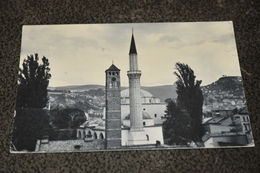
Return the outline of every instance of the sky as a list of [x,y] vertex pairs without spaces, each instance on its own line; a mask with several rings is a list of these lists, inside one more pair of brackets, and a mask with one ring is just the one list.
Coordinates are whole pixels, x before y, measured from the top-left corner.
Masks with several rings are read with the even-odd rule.
[[202,86],[207,85],[219,79],[222,75],[233,76],[241,76],[238,60],[233,24],[230,20],[222,22],[193,22],[171,23],[140,23],[118,24],[82,24],[60,25],[24,25],[23,27],[20,63],[31,54],[38,53],[39,57],[45,56],[50,61],[51,77],[49,86],[54,87],[72,85],[85,85],[92,84],[105,85],[105,70],[109,68],[113,62],[121,71],[121,86],[128,86],[128,81],[127,72],[129,69],[129,55],[130,43],[133,30],[138,57],[138,64],[139,68],[142,72],[141,81],[141,86],[149,86],[172,85],[177,79],[173,73],[176,71],[175,66],[176,62],[188,64],[193,70],[197,80],[202,80]]

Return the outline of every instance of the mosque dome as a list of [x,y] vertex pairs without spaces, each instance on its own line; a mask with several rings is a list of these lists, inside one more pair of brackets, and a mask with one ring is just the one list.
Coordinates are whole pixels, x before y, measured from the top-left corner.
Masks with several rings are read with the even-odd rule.
[[[152,119],[148,113],[144,111],[142,111],[142,117],[143,121],[145,119]],[[130,114],[128,114],[125,118],[125,120],[129,120],[130,118]]]
[[[146,91],[141,89],[141,97],[152,97],[154,96],[150,93]],[[121,97],[124,98],[128,98],[129,96],[129,89],[124,89],[126,90],[121,91]]]
[[[141,99],[143,105],[143,103],[146,104],[160,103],[160,99],[159,99],[155,97],[149,92],[141,89]],[[129,95],[130,95],[129,93],[129,89],[124,89],[126,90],[121,91],[121,104],[130,104]]]

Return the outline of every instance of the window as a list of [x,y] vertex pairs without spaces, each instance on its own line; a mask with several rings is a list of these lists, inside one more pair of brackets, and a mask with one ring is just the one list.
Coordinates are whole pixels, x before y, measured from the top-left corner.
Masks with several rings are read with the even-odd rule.
[[144,121],[143,123],[144,127],[146,124]]
[[247,128],[247,127],[246,123],[245,125],[244,123],[245,131],[249,130]]
[[157,116],[157,114],[154,114],[155,119]]
[[94,135],[94,139],[97,139],[97,135],[95,131]]
[[102,133],[100,133],[99,138],[100,139],[104,139],[104,137]]
[[148,142],[149,140],[149,135],[146,134],[147,140]]

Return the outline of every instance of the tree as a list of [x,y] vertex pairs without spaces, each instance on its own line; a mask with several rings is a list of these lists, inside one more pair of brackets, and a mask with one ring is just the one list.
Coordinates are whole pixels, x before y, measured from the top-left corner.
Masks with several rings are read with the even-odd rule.
[[22,65],[22,70],[20,67],[18,77],[17,105],[16,103],[17,108],[44,108],[46,105],[48,101],[48,95],[47,88],[49,84],[49,80],[51,77],[49,65],[49,62],[47,58],[43,56],[42,60],[42,64],[38,63],[39,58],[37,53],[35,53],[35,56],[31,55],[27,57],[24,61]]
[[191,119],[191,140],[195,142],[202,142],[202,138],[204,131],[203,132],[202,121],[202,117],[203,95],[201,90],[200,85],[202,82],[201,80],[197,80],[195,81],[196,76],[194,75],[194,71],[186,64],[181,63],[177,62],[175,66],[177,71],[173,73],[177,76],[177,82],[176,80],[177,87],[177,91],[176,91],[178,96],[177,98],[177,102],[181,109],[187,112]]
[[12,142],[16,147],[17,150],[22,150],[35,151],[36,141],[46,134],[49,134],[50,127],[49,122],[49,115],[48,111],[43,109],[46,105],[48,100],[47,91],[48,84],[51,77],[48,59],[45,57],[42,58],[43,65],[38,63],[39,58],[36,52],[35,56],[31,55],[27,57],[24,61],[21,68],[19,69],[18,80],[17,100],[16,109],[16,113],[13,134],[13,138]]
[[19,109],[16,109],[16,114],[14,124],[13,133],[13,137],[12,141],[18,151],[23,150],[34,151],[36,146],[37,141],[39,138],[40,140],[43,135],[47,135],[52,131],[52,127],[49,124],[49,115],[48,110],[44,109],[21,108],[17,108]]
[[189,142],[191,142],[191,130],[190,126],[191,122],[191,118],[180,109],[175,102],[171,99],[166,99],[165,102],[167,103],[166,112],[165,110],[166,116],[166,120],[163,124],[163,130],[164,138],[169,140],[168,143],[169,144],[175,144],[173,143],[179,144],[183,144]]
[[76,128],[78,127],[86,121],[86,118],[85,114],[82,110],[75,108],[68,108],[66,109],[60,110],[56,109],[51,111],[52,120],[51,120],[53,125],[58,128],[60,129],[71,128]]
[[176,92],[178,96],[177,97],[176,104],[173,100],[169,99],[166,100],[167,105],[166,114],[166,120],[163,124],[164,129],[164,133],[166,140],[168,137],[170,144],[175,143],[189,142],[193,141],[199,146],[200,146],[199,142],[201,142],[203,133],[204,133],[202,125],[202,118],[203,112],[202,114],[203,97],[202,92],[200,88],[201,81],[195,81],[196,75],[195,77],[194,72],[187,64],[178,63],[177,62],[175,66],[177,71],[173,73],[177,76],[177,81],[175,82],[177,86]]

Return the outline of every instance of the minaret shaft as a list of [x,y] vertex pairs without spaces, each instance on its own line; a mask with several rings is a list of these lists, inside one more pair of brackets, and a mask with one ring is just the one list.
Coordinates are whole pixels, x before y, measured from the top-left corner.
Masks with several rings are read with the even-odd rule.
[[142,111],[141,94],[140,82],[141,72],[139,71],[128,71],[129,84],[129,88],[130,106],[130,130],[133,131],[143,130],[142,117]]
[[130,45],[129,62],[130,65],[129,69],[130,69],[127,73],[129,80],[129,85],[130,113],[130,130],[133,131],[138,131],[143,130],[142,115],[142,108],[141,95],[141,91],[140,82],[141,72],[138,68],[138,62],[137,53],[136,49],[133,35],[132,34],[131,47]]
[[133,71],[131,72],[139,70],[138,69],[138,63],[137,54],[132,54],[130,55],[129,56],[129,63],[130,61],[129,65],[131,65],[129,67],[130,71]]

